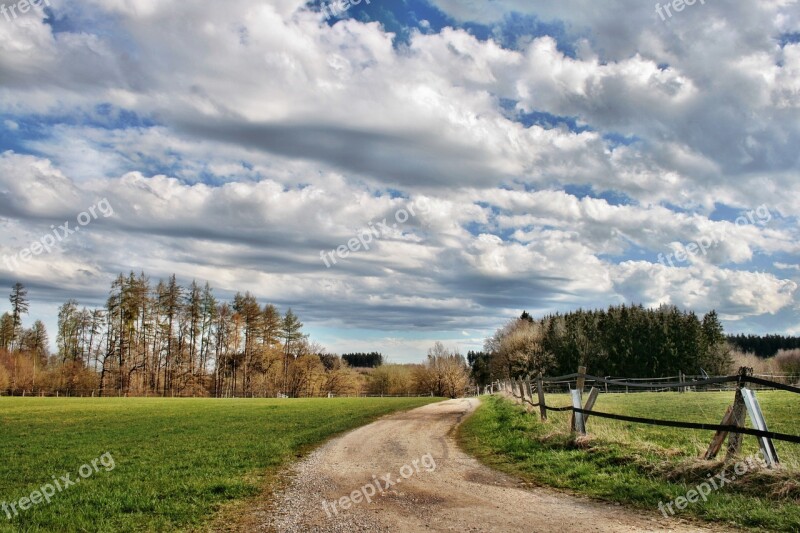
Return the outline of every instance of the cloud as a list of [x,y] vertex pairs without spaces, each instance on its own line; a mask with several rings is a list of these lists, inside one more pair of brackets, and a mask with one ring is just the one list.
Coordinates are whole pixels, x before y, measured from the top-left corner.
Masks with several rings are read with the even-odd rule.
[[[405,335],[396,348],[408,359],[425,354],[409,331],[423,331],[426,340],[490,331],[521,311],[561,311],[628,301],[694,307],[699,313],[716,307],[734,330],[752,318],[772,318],[775,330],[786,330],[796,323],[796,280],[783,279],[799,253],[800,45],[779,37],[800,29],[800,18],[786,2],[695,6],[668,21],[659,20],[651,5],[621,0],[600,6],[586,2],[435,0],[434,3],[456,23],[423,33],[409,29],[407,42],[397,43],[378,21],[354,17],[327,24],[303,2],[129,2],[125,0],[53,1],[52,20],[35,16],[0,26],[0,254],[14,254],[101,198],[108,198],[116,212],[47,255],[27,262],[24,279],[42,300],[45,293],[103,301],[106,286],[121,270],[210,281],[223,294],[250,289],[264,300],[294,307],[311,327],[336,329],[327,336],[344,347],[348,330],[362,336],[351,341],[367,350],[367,344]],[[347,243],[361,229],[423,199],[429,208],[419,216],[377,240],[371,248],[327,269],[319,254]],[[489,34],[516,13],[554,24],[538,27],[539,34],[524,35],[524,27],[510,50],[492,39],[477,38],[466,21],[489,25]],[[701,255],[671,265],[658,259],[711,235],[727,235]],[[768,205],[773,218],[767,223],[736,227],[741,213]],[[0,283],[21,276],[0,264]],[[541,34],[541,27],[563,29],[558,35]]]

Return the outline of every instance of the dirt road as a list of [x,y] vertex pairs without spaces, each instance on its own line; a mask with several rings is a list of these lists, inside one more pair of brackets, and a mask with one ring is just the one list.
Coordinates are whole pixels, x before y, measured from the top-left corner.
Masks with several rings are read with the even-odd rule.
[[525,489],[518,481],[485,467],[459,450],[450,436],[456,425],[479,405],[475,398],[449,401],[390,416],[331,441],[296,466],[291,481],[270,508],[260,511],[260,523],[251,523],[251,528],[263,531],[296,532],[428,532],[432,531],[517,532],[529,531],[546,532],[582,531],[587,532],[675,531],[686,532],[701,530],[697,526],[673,519],[667,520],[656,510],[649,512],[634,511],[610,504],[604,504],[543,489]]

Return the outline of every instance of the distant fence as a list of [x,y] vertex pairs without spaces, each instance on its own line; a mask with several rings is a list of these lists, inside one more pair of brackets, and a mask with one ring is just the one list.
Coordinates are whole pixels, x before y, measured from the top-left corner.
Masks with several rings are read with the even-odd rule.
[[[123,391],[116,389],[106,389],[102,391],[98,389],[78,389],[65,391],[39,390],[30,391],[26,390],[0,390],[0,397],[58,398],[115,398],[119,397],[132,398],[206,398],[229,399],[287,399],[291,397],[280,393],[270,394],[260,392],[225,394],[218,396],[211,394],[202,394],[187,392],[145,392]],[[335,394],[324,392],[314,394],[303,394],[290,398],[396,398],[419,397],[431,397],[433,393],[423,394],[412,393],[395,395],[366,393],[342,394]]]
[[[590,416],[641,424],[688,429],[716,431],[715,435],[704,457],[710,460],[717,456],[726,438],[728,438],[728,457],[739,454],[743,435],[757,436],[766,464],[770,466],[778,464],[779,460],[771,440],[776,440],[800,444],[800,436],[786,434],[769,431],[755,393],[756,388],[780,390],[800,395],[800,388],[753,375],[751,369],[742,368],[738,375],[686,380],[681,374],[679,381],[667,381],[675,378],[660,378],[647,380],[635,379],[619,380],[588,375],[582,366],[578,373],[549,378],[540,376],[536,379],[497,381],[485,389],[486,393],[504,392],[522,403],[539,410],[542,420],[547,420],[547,412],[571,412],[570,430],[581,435],[586,435],[586,422]],[[712,424],[644,418],[602,412],[593,410],[600,391],[668,391],[736,390],[733,406],[729,406],[720,424]],[[546,405],[545,393],[564,392],[566,387],[573,405],[565,407],[557,407]],[[587,401],[583,403],[583,394],[587,384],[592,384]],[[750,417],[754,429],[745,427],[746,415]]]
[[[723,376],[691,375],[679,374],[681,375],[656,378],[628,378],[608,376],[600,377],[585,375],[585,386],[596,386],[602,390],[610,393],[617,392],[633,393],[640,392],[660,392],[675,391],[679,392],[730,391],[735,391],[739,382],[738,376]],[[750,388],[757,390],[765,390],[776,389],[771,384],[779,386],[800,384],[800,376],[793,374],[752,374],[747,377],[752,379]],[[543,379],[546,392],[567,392],[570,386],[575,383],[579,374],[568,375]],[[760,377],[760,382],[755,382]]]

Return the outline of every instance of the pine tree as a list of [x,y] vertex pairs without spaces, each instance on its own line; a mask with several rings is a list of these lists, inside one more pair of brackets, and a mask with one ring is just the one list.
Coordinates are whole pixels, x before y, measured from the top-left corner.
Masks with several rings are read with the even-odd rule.
[[12,316],[8,313],[4,313],[0,319],[0,349],[9,350],[13,341],[14,335],[14,322]]
[[[29,303],[27,297],[27,290],[22,283],[16,282],[12,288],[11,294],[9,298],[12,308],[13,329],[12,336],[12,349],[13,347],[13,342],[19,339],[21,332],[21,315],[28,313],[29,307]],[[17,346],[19,347],[19,342]]]

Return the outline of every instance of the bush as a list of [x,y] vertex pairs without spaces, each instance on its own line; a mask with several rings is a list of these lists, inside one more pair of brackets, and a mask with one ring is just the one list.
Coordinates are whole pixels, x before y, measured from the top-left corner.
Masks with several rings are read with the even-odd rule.
[[800,349],[796,349],[792,350],[780,350],[774,359],[776,365],[781,373],[796,375],[800,375]]
[[10,375],[3,364],[0,362],[0,392],[6,391],[9,387],[10,383]]
[[369,393],[373,395],[385,395],[402,396],[416,393],[417,386],[413,372],[415,365],[400,365],[393,364],[379,366],[371,372],[369,379]]
[[735,373],[741,367],[746,367],[753,368],[755,374],[771,374],[782,373],[775,360],[775,358],[769,358],[767,359],[759,357],[752,353],[744,353],[739,351],[736,351],[732,353],[734,371]]

